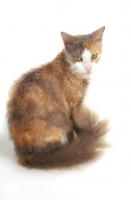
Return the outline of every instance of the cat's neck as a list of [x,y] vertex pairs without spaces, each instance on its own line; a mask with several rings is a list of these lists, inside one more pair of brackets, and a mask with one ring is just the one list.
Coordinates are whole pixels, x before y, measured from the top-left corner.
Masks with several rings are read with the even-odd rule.
[[70,66],[70,64],[68,60],[67,59],[66,54],[64,50],[62,50],[56,57],[54,60],[54,62],[59,62],[61,64],[61,68],[63,66],[65,70],[69,68]]
[[56,76],[57,74],[57,78],[58,76],[59,78],[63,76],[63,78],[69,74],[73,73],[73,69],[71,67],[70,63],[68,61],[64,50],[62,51],[61,51],[51,63],[52,67],[53,74],[54,72]]

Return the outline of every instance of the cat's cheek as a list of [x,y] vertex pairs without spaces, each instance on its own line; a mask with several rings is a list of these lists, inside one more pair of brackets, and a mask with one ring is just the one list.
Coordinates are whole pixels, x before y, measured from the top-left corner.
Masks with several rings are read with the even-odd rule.
[[88,74],[88,73],[83,65],[83,62],[78,62],[75,64],[75,68],[77,71],[78,72],[82,74]]

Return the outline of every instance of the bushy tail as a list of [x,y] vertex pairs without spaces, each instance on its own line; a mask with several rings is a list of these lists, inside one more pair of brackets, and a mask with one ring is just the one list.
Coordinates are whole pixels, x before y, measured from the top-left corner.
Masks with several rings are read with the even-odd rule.
[[103,137],[107,132],[108,131],[107,120],[100,121],[98,122],[96,115],[95,115],[90,116],[90,117],[88,129],[86,127],[86,130],[82,130],[78,135],[77,139],[75,139],[71,142],[62,147],[56,151],[51,153],[35,153],[32,155],[28,155],[23,156],[20,160],[20,163],[28,167],[47,168],[66,168],[74,166],[95,158],[100,154],[102,153],[103,148],[107,147],[107,145]]

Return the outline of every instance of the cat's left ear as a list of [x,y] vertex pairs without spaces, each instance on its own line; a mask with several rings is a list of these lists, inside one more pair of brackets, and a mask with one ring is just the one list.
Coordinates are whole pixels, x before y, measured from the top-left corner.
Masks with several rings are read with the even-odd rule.
[[105,26],[102,27],[91,34],[92,36],[92,41],[95,42],[101,42],[102,41],[102,37],[105,29]]
[[64,44],[67,48],[72,48],[74,45],[74,39],[71,35],[64,32],[61,32],[61,34]]

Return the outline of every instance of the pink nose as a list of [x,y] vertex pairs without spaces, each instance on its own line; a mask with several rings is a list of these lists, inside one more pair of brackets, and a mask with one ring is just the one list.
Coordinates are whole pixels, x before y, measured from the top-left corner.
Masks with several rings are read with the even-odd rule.
[[91,71],[92,67],[92,63],[90,62],[85,62],[84,65],[86,71],[89,72]]
[[91,67],[90,69],[86,69],[87,72],[90,72],[91,71]]
[[86,65],[85,68],[85,70],[89,73],[91,70],[91,65]]

